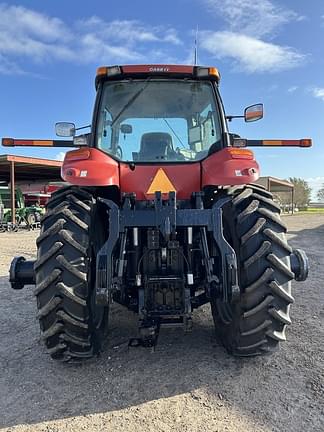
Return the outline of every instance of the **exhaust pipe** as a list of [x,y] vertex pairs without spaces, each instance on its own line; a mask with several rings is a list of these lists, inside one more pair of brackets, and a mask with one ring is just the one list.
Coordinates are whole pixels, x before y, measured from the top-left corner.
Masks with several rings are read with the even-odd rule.
[[12,289],[18,290],[22,289],[26,285],[35,285],[35,280],[34,265],[35,261],[27,261],[23,256],[15,257],[11,263],[9,271],[9,280]]

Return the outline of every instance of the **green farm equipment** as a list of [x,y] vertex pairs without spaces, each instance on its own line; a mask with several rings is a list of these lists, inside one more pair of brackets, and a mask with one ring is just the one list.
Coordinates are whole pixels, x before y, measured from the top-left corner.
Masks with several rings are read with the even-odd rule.
[[19,228],[25,225],[29,229],[36,227],[40,222],[41,216],[44,212],[44,209],[39,206],[35,205],[31,206],[27,206],[26,207],[23,192],[18,188],[15,189],[15,217],[16,221],[14,225],[12,222],[11,197],[10,192],[10,188],[6,186],[0,186],[0,224],[3,229]]

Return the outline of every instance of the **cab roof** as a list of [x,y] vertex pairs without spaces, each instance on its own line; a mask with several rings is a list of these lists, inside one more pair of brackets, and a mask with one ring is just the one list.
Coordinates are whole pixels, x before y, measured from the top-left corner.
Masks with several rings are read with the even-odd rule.
[[97,69],[96,80],[95,79],[96,89],[101,80],[113,80],[132,77],[140,78],[141,77],[156,76],[184,78],[206,79],[216,81],[218,84],[220,80],[220,74],[217,68],[213,67],[178,65],[150,64],[152,65],[139,65],[107,66],[102,66]]

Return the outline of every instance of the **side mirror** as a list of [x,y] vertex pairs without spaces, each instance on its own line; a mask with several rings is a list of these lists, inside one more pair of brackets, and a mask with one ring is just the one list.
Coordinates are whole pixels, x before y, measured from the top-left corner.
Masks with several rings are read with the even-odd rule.
[[132,129],[132,125],[126,124],[122,124],[120,128],[121,133],[124,134],[131,134],[133,130]]
[[244,112],[244,116],[245,122],[253,122],[259,120],[263,118],[263,104],[255,104],[245,108]]
[[66,137],[74,136],[76,131],[75,124],[73,123],[63,122],[59,122],[55,124],[55,132],[57,136]]

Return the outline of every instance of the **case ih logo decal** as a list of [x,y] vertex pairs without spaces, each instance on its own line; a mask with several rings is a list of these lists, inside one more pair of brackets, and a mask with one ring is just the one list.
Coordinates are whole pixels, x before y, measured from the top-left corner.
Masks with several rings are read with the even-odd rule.
[[149,70],[149,72],[169,72],[169,68],[167,67],[150,67]]

